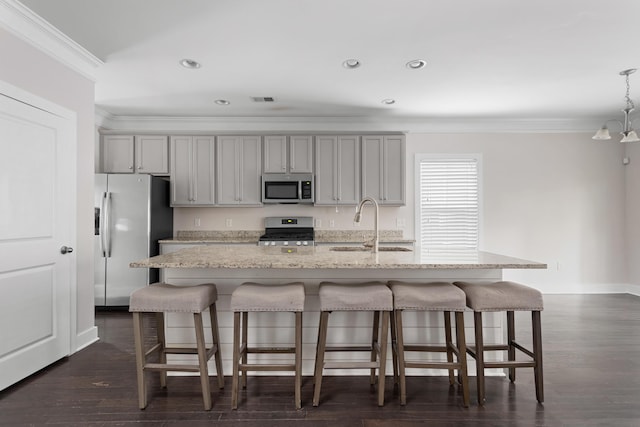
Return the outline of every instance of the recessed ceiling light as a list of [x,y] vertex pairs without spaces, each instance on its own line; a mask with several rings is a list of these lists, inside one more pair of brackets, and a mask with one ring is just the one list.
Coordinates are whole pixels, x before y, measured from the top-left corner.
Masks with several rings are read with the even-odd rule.
[[417,59],[407,62],[407,65],[406,63],[407,68],[414,70],[424,68],[426,65],[426,61],[421,59]]
[[178,63],[184,67],[190,69],[197,69],[201,67],[200,63],[194,60],[190,59],[183,59]]
[[353,69],[357,68],[361,66],[361,62],[359,60],[355,59],[347,59],[342,63],[343,67],[347,68],[348,69]]
[[391,105],[395,103],[396,101],[393,99],[383,99],[381,102],[386,105]]
[[230,105],[230,101],[222,99],[219,99],[214,101],[216,104],[226,106],[226,105]]

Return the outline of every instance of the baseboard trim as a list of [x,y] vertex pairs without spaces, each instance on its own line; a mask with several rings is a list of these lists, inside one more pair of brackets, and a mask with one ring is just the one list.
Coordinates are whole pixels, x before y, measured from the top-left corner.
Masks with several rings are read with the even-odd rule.
[[79,351],[96,342],[99,340],[98,333],[98,327],[94,326],[76,335],[76,348],[74,351],[74,353]]

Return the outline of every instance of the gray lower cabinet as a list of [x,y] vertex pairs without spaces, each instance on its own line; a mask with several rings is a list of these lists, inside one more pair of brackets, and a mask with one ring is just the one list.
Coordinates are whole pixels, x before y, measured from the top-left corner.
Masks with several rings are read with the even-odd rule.
[[170,141],[171,151],[171,206],[210,206],[215,204],[215,136],[172,136]]
[[360,199],[360,136],[342,136],[324,135],[316,136],[315,163],[316,176],[315,187],[315,205],[356,205]]
[[405,205],[405,135],[367,135],[362,137],[362,196],[374,197],[381,205]]
[[217,143],[217,205],[236,206],[261,206],[261,188],[260,184],[261,172],[261,136],[219,136]]

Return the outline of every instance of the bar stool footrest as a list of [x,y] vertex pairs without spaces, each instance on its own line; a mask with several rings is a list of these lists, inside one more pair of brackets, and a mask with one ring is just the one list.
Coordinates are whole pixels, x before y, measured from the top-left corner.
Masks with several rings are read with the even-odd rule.
[[360,362],[324,362],[324,369],[356,369],[360,368],[365,369],[374,369],[379,368],[379,362],[367,362],[364,361]]

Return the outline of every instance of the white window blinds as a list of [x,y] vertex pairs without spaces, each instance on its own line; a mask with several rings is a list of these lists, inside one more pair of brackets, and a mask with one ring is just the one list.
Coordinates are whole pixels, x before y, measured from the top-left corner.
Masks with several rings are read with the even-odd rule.
[[418,219],[420,242],[422,247],[438,250],[455,249],[478,249],[479,244],[480,204],[479,163],[479,156],[466,156],[458,157],[454,155],[446,157],[424,155],[417,159],[419,185],[418,194],[419,198]]

